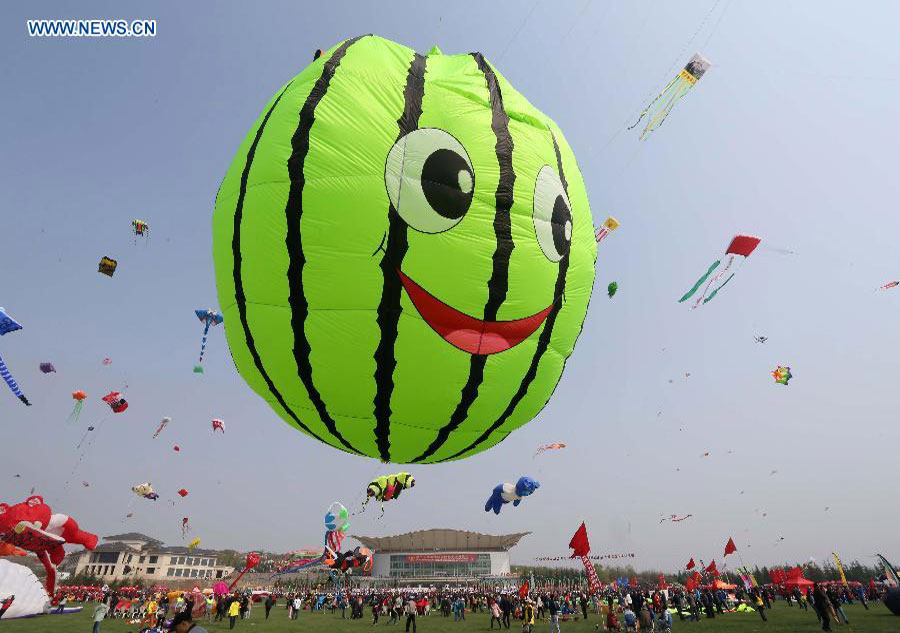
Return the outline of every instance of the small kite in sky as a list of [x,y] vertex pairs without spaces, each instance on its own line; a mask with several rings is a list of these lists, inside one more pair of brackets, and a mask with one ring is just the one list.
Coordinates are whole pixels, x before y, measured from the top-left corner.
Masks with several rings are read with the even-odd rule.
[[756,343],[765,344],[768,339],[768,337],[764,336],[755,336],[754,339]]
[[39,367],[41,372],[45,374],[51,373],[55,373],[56,370],[52,363],[46,362],[44,363],[40,363]]
[[117,268],[117,261],[106,256],[101,258],[98,268],[98,272],[99,272],[112,278]]
[[168,416],[164,416],[153,436],[154,440],[172,420],[172,418]]
[[225,432],[225,427],[224,422],[220,419],[213,419],[211,425],[212,423],[212,428],[213,432],[220,431],[224,434]]
[[607,290],[608,294],[608,296],[610,299],[616,294],[618,289],[618,284],[614,281],[609,283]]
[[900,281],[892,281],[885,284],[878,289],[881,290],[885,290],[896,287],[896,286],[900,285]]
[[149,239],[150,228],[149,224],[143,221],[135,218],[132,222],[132,228],[136,244],[138,237],[145,237]]
[[216,311],[209,309],[196,309],[195,313],[198,319],[205,324],[202,338],[200,355],[198,363],[194,368],[194,373],[203,373],[202,364],[204,354],[209,330],[211,326],[215,326],[223,323],[224,317]]
[[128,409],[128,403],[120,392],[113,391],[103,397],[102,400],[108,404],[114,413],[121,413]]
[[553,443],[544,445],[539,447],[535,453],[533,457],[537,456],[544,452],[551,450],[559,450],[567,447],[566,443],[558,442],[560,443]]
[[772,375],[776,383],[787,386],[789,382],[792,377],[792,374],[789,366],[781,366],[779,365],[776,369],[772,371]]
[[72,411],[67,419],[68,423],[77,422],[80,416],[84,406],[84,402],[87,397],[86,392],[79,390],[72,392],[72,398],[76,401]]
[[598,244],[601,241],[613,231],[619,227],[619,222],[614,217],[610,216],[604,221],[603,225],[595,230],[595,239]]
[[711,264],[707,270],[683,296],[679,299],[679,303],[683,303],[692,297],[703,285],[703,289],[698,298],[693,302],[692,310],[711,301],[717,294],[734,276],[741,265],[753,252],[761,242],[760,238],[744,235],[737,235],[731,241],[726,251],[726,256],[724,266],[721,259],[717,260]]
[[677,102],[681,100],[696,84],[710,67],[710,62],[699,53],[695,53],[684,67],[653,101],[643,110],[638,119],[628,130],[634,129],[646,116],[648,120],[640,136],[640,140],[644,140],[649,133],[659,128],[667,118]]
[[185,489],[180,489],[178,492],[179,495],[183,498],[189,495],[188,491]]
[[[1,357],[0,358],[0,375],[13,393],[19,400],[27,406],[31,406],[31,404],[21,390]],[[0,307],[0,336],[23,329],[22,326],[8,315],[2,307]]]

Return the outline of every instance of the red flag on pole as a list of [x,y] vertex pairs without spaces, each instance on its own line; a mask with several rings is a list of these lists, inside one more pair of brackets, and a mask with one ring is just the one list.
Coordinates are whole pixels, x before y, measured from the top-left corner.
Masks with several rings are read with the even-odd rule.
[[694,582],[695,586],[699,586],[699,585],[702,581],[702,576],[699,571],[694,571],[692,578]]
[[696,564],[693,558],[691,557],[688,563],[686,565],[684,569],[689,570],[693,569],[696,565]]
[[736,545],[734,544],[733,538],[729,538],[724,551],[724,557],[737,551]]
[[710,573],[717,574],[718,572],[715,561],[714,559],[705,569],[704,571],[708,573]]
[[572,548],[574,551],[570,558],[581,557],[587,556],[590,551],[590,546],[586,530],[585,522],[583,522],[572,538],[569,544],[569,548]]
[[529,590],[529,582],[527,579],[523,584],[518,591],[520,598],[524,599],[528,596]]

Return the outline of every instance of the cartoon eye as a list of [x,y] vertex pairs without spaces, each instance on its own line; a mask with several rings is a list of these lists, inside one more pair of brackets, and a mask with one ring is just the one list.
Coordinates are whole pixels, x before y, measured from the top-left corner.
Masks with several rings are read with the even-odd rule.
[[423,233],[439,233],[447,230],[458,224],[470,207],[474,191],[474,171],[466,150],[454,137],[440,129],[426,128],[410,132],[395,143],[388,155],[385,170],[385,183],[391,202],[403,220],[412,228]]
[[559,176],[550,166],[544,166],[540,171],[536,181],[534,195],[533,218],[537,240],[545,256],[552,262],[559,262],[569,251],[572,232],[572,219],[569,201]]

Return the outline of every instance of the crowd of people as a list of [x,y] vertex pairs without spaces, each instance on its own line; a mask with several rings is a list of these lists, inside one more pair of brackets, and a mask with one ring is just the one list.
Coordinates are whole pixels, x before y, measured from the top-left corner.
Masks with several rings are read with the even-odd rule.
[[[773,586],[728,589],[711,587],[689,590],[676,585],[663,590],[652,586],[616,588],[612,585],[596,596],[584,590],[543,590],[519,591],[515,586],[502,590],[466,588],[444,589],[425,588],[387,589],[359,588],[336,591],[309,588],[296,590],[245,591],[219,596],[195,592],[173,593],[139,590],[126,597],[113,590],[57,595],[57,608],[63,609],[67,598],[80,601],[97,600],[94,610],[94,633],[99,633],[102,622],[108,618],[124,618],[139,626],[140,633],[154,633],[169,630],[179,633],[205,633],[202,620],[228,621],[230,630],[251,616],[254,607],[263,609],[267,621],[278,606],[283,605],[286,617],[296,621],[303,612],[340,614],[343,619],[362,620],[369,614],[372,624],[404,626],[405,633],[417,633],[418,619],[426,617],[452,618],[454,622],[466,621],[466,613],[490,615],[489,629],[510,629],[514,620],[521,625],[523,633],[532,633],[537,621],[547,622],[551,633],[560,633],[560,622],[596,617],[598,630],[666,633],[672,630],[673,616],[683,622],[697,622],[733,612],[757,612],[765,622],[775,599],[783,599],[788,606],[814,612],[824,631],[830,631],[832,622],[850,624],[843,605],[859,602],[868,610],[868,601],[879,597],[859,586],[848,587],[833,583],[812,585],[805,592],[798,588],[787,590]],[[11,602],[9,598],[0,603],[0,616]]]

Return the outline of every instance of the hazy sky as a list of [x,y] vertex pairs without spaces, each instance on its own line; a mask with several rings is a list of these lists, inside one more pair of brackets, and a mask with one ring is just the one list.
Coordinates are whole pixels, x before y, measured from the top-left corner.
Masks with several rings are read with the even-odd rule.
[[[206,547],[285,550],[320,544],[323,510],[335,499],[355,510],[372,475],[398,470],[326,447],[285,425],[234,370],[222,330],[212,330],[203,377],[192,373],[202,329],[192,309],[216,305],[210,230],[215,191],[243,136],[273,93],[311,60],[312,52],[361,33],[375,33],[424,52],[437,43],[445,53],[482,52],[530,102],[560,123],[580,163],[597,223],[612,212],[623,226],[599,246],[595,293],[581,337],[554,397],[540,416],[495,448],[461,462],[411,469],[420,483],[378,520],[376,511],[356,517],[351,532],[377,536],[439,526],[497,533],[533,531],[512,553],[514,564],[561,553],[582,520],[587,522],[594,553],[636,552],[635,566],[676,569],[690,557],[721,558],[724,542],[733,535],[747,564],[841,556],[870,563],[873,551],[900,560],[895,527],[900,519],[895,478],[900,440],[897,407],[900,289],[876,293],[878,286],[899,277],[896,153],[900,138],[893,111],[900,100],[899,5],[891,2],[844,3],[729,0],[668,3],[582,1],[572,2],[376,2],[4,3],[0,9],[0,115],[0,253],[6,266],[0,287],[0,302],[26,329],[0,339],[0,352],[34,405],[26,409],[0,384],[0,499],[13,504],[34,490],[101,536],[134,529],[177,544],[183,515]],[[159,34],[153,39],[31,39],[26,34],[26,18],[156,18]],[[663,126],[643,143],[625,126],[696,50],[714,65]],[[761,235],[763,244],[717,300],[693,312],[676,300],[738,233]],[[519,507],[488,515],[482,507],[494,484],[532,474],[543,486]],[[113,417],[99,398],[112,389],[124,390],[132,408]],[[66,425],[73,388],[90,394],[79,424]],[[132,243],[131,219],[146,219],[153,227],[149,245]],[[149,480],[164,498],[155,503],[134,497],[129,487]],[[787,388],[774,384],[769,373],[777,364],[790,364],[795,378]],[[113,280],[95,271],[102,254],[120,261]],[[566,441],[568,449],[532,460],[536,446]],[[686,522],[659,524],[660,515],[691,513]],[[213,416],[226,420],[225,437],[209,429]],[[150,437],[166,415],[174,420],[157,440]],[[182,486],[191,492],[174,507],[168,500]],[[41,375],[41,361],[53,361],[59,373]],[[604,288],[617,279],[620,292],[609,301]],[[89,423],[96,435],[76,449]]]

